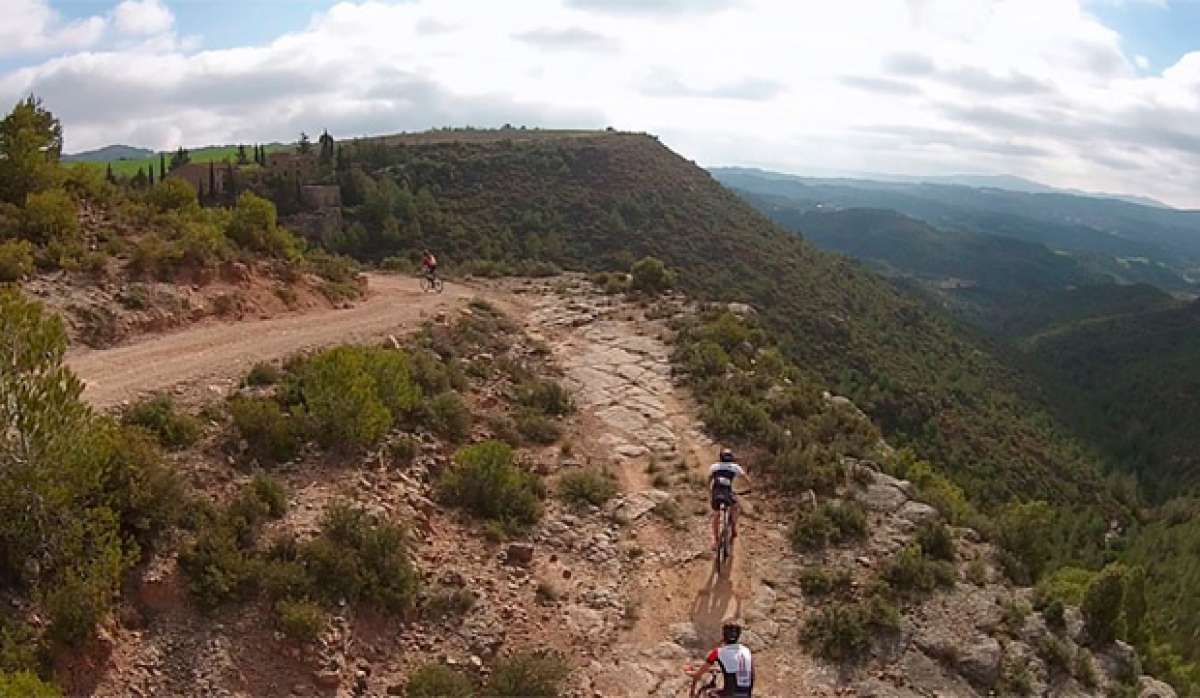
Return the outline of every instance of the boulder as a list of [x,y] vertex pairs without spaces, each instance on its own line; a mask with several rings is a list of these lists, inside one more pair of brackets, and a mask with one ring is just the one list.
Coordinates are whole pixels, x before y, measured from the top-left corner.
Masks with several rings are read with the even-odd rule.
[[531,564],[533,560],[535,548],[532,544],[516,542],[509,544],[506,553],[506,563],[514,565],[527,566]]
[[969,643],[960,649],[955,664],[956,670],[963,676],[976,685],[987,688],[994,686],[999,678],[1002,650],[1000,644],[995,638],[983,637]]
[[939,515],[938,511],[931,506],[918,501],[907,501],[897,512],[897,516],[914,524],[920,524],[937,519]]
[[908,501],[908,496],[898,488],[877,481],[870,484],[863,490],[855,493],[855,497],[869,510],[884,513],[890,513],[895,511]]
[[1138,698],[1177,698],[1177,694],[1174,689],[1165,683],[1149,676],[1144,675],[1139,678],[1137,686],[1138,694]]

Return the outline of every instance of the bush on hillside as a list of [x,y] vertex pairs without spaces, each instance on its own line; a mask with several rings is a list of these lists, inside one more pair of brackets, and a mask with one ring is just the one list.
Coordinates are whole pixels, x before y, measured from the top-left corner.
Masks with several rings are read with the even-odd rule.
[[518,388],[518,403],[548,415],[561,416],[569,414],[575,409],[570,393],[557,382],[550,380],[532,380]]
[[299,388],[317,440],[325,447],[363,448],[377,443],[397,419],[409,417],[420,404],[420,390],[411,380],[406,355],[401,352],[374,348],[343,346],[322,352],[305,361],[299,372]]
[[263,464],[286,462],[298,454],[303,444],[299,428],[293,418],[285,414],[273,399],[237,397],[230,404],[230,412],[234,426],[240,436],[247,443],[247,457]]
[[179,177],[169,177],[145,192],[143,196],[145,203],[157,211],[163,212],[198,210],[199,206],[196,190],[190,183]]
[[1047,575],[1038,582],[1035,591],[1035,600],[1040,604],[1045,604],[1055,600],[1074,606],[1080,606],[1083,601],[1087,588],[1096,575],[1094,571],[1073,567],[1062,567]]
[[670,289],[675,283],[675,274],[668,270],[661,260],[653,257],[645,257],[632,266],[631,271],[630,290],[650,295],[656,295]]
[[907,592],[931,592],[939,586],[953,586],[957,579],[957,572],[953,565],[943,560],[935,560],[925,555],[920,545],[912,544],[900,550],[885,567],[882,576],[895,590]]
[[895,630],[899,623],[899,613],[887,600],[876,594],[863,602],[836,603],[823,609],[808,619],[801,631],[801,639],[814,648],[816,654],[830,660],[840,662],[854,660],[861,656],[869,649],[872,636],[882,629]]
[[798,578],[799,585],[805,594],[813,596],[821,596],[836,592],[842,592],[849,589],[852,583],[852,579],[848,571],[841,569],[831,573],[820,567],[810,566],[800,570]]
[[428,663],[419,667],[409,676],[405,695],[409,698],[471,698],[476,695],[473,682],[466,676],[441,664]]
[[1125,584],[1125,569],[1118,565],[1111,565],[1099,573],[1088,585],[1081,608],[1087,635],[1093,646],[1100,647],[1106,646],[1124,635],[1125,629],[1122,611],[1124,606]]
[[518,698],[555,698],[559,696],[562,684],[570,672],[570,666],[564,658],[557,654],[549,652],[523,652],[500,659],[495,665],[483,695]]
[[565,474],[559,479],[557,490],[560,497],[565,501],[579,506],[588,505],[600,507],[615,495],[619,489],[613,479],[602,472],[594,469],[582,469],[572,471]]
[[154,435],[164,447],[174,450],[180,450],[195,444],[202,434],[202,428],[199,420],[190,415],[179,411],[171,394],[161,393],[136,403],[126,410],[122,416],[122,422],[127,425],[142,427]]
[[469,433],[472,421],[470,410],[462,399],[460,395],[452,391],[446,391],[435,396],[427,405],[428,422],[435,433],[455,443],[463,441]]
[[925,522],[918,529],[916,537],[917,542],[924,554],[933,559],[954,562],[956,558],[956,546],[954,538],[948,527],[942,522]]
[[548,445],[557,441],[562,436],[562,430],[558,423],[553,419],[530,409],[525,409],[518,412],[515,419],[516,428],[521,437],[528,442],[539,445]]
[[280,518],[286,513],[288,506],[288,494],[283,484],[266,474],[258,473],[252,479],[250,486],[255,498],[266,506],[268,516],[275,518]]
[[275,610],[280,629],[291,639],[303,642],[315,642],[319,637],[326,624],[326,615],[320,606],[310,601],[285,599],[278,600],[275,606]]
[[765,409],[743,396],[723,392],[702,409],[702,419],[714,436],[727,440],[748,439],[760,433],[770,421]]
[[248,386],[259,387],[273,385],[280,382],[283,378],[283,373],[279,368],[268,362],[259,362],[253,366],[244,379],[243,383]]
[[313,588],[332,604],[344,599],[351,602],[364,601],[391,613],[401,613],[414,607],[420,584],[420,575],[408,557],[408,548],[403,531],[360,509],[339,503],[328,509],[323,520],[321,534],[302,548],[300,555],[313,580]]
[[1026,585],[1035,583],[1040,577],[1051,556],[1053,514],[1049,505],[1041,501],[1010,504],[1003,508],[996,520],[999,544],[1002,551],[1001,560],[1006,572],[1013,581]]
[[54,242],[64,244],[78,240],[80,229],[76,201],[65,191],[57,188],[44,191],[30,194],[26,200],[23,212],[23,233],[32,243],[45,245]]
[[190,221],[184,225],[177,239],[173,244],[173,249],[168,258],[175,260],[178,265],[200,269],[209,269],[232,258],[233,251],[229,241],[219,229],[212,224]]
[[458,619],[465,615],[474,607],[476,600],[475,595],[467,589],[442,589],[429,596],[422,604],[423,615],[427,618],[437,621],[448,619]]
[[861,506],[854,502],[824,502],[818,508],[801,511],[794,522],[790,534],[793,547],[798,551],[818,550],[832,544],[838,544],[851,539],[864,537],[866,530],[866,516]]
[[127,267],[133,276],[165,280],[169,278],[173,270],[177,268],[182,257],[183,253],[178,247],[166,241],[156,233],[149,233],[140,238],[132,249]]
[[538,477],[514,464],[512,448],[500,442],[488,441],[461,449],[455,456],[455,465],[443,473],[439,486],[440,495],[447,503],[461,507],[482,518],[498,522],[511,529],[521,530],[537,522],[542,513],[541,498],[544,494],[544,488]]
[[0,241],[0,283],[13,282],[19,281],[32,274],[34,266],[34,247],[27,241],[19,240]]
[[61,698],[62,694],[57,687],[40,679],[36,674],[28,671],[19,671],[14,673],[0,672],[0,695],[18,698]]
[[277,225],[277,216],[275,207],[272,202],[247,191],[240,195],[226,231],[226,235],[244,249],[287,259],[295,259],[299,254],[301,244],[292,234]]

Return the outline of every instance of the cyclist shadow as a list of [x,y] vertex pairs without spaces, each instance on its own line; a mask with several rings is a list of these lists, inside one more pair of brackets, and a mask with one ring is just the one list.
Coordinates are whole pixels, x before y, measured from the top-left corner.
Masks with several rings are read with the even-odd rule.
[[718,574],[714,566],[704,586],[697,594],[691,606],[691,616],[696,632],[702,643],[716,644],[721,636],[721,627],[725,621],[740,618],[742,600],[735,592],[731,576],[727,570],[726,574]]

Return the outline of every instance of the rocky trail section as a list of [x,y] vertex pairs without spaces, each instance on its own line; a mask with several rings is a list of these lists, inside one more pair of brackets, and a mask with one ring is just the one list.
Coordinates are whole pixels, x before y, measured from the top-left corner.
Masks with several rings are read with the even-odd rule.
[[232,377],[243,375],[254,363],[285,357],[303,350],[341,343],[371,341],[403,327],[415,327],[421,319],[449,311],[474,295],[468,287],[447,283],[444,294],[422,294],[417,279],[385,275],[368,275],[368,299],[346,309],[325,309],[266,320],[208,324],[143,339],[127,345],[105,350],[73,349],[66,362],[86,384],[85,399],[99,407],[108,407],[142,393],[173,388],[177,386],[219,383],[218,392],[223,395]]

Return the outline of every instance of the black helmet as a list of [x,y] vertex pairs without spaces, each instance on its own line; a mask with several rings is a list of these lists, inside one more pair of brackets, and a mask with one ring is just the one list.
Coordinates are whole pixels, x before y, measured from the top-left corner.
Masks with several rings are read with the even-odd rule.
[[735,461],[734,453],[728,448],[722,448],[719,455],[720,462],[730,463]]
[[722,634],[723,642],[727,644],[737,643],[740,637],[742,629],[741,626],[735,623],[727,623],[722,626]]

